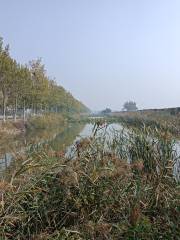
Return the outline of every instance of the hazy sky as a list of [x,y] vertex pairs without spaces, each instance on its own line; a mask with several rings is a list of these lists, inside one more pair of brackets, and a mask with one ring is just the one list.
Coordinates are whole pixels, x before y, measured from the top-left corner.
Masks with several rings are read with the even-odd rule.
[[6,43],[10,43],[12,56],[22,63],[26,63],[30,60],[38,57],[42,57],[49,75],[55,77],[58,83],[62,85],[90,108],[93,110],[109,107],[115,110],[121,109],[123,104],[127,100],[134,100],[140,108],[151,108],[180,106],[180,0],[0,0],[0,34]]

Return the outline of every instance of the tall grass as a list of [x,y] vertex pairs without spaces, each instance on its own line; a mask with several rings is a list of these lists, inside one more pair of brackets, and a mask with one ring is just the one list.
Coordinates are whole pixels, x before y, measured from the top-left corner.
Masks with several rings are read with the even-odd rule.
[[73,159],[69,159],[63,155],[58,155],[46,146],[33,151],[28,154],[19,168],[14,172],[13,176],[2,183],[1,196],[0,225],[2,239],[109,239],[179,239],[180,235],[179,226],[179,184],[173,176],[173,165],[179,157],[174,148],[174,143],[168,137],[157,130],[156,135],[152,136],[150,128],[146,128],[140,133],[135,129],[130,130],[114,131],[110,137],[102,125],[98,123],[88,141],[83,139],[79,148]]
[[118,121],[122,122],[125,126],[131,127],[135,127],[139,129],[143,129],[145,127],[143,126],[149,127],[152,129],[157,129],[161,132],[166,132],[168,131],[171,135],[179,138],[180,134],[180,118],[177,116],[173,116],[165,114],[153,113],[142,113],[138,112],[136,113],[126,113],[116,117],[109,118],[109,121]]

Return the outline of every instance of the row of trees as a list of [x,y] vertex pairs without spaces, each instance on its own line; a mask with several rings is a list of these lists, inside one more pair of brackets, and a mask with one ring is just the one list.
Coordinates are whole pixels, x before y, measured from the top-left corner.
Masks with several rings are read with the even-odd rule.
[[61,86],[57,85],[55,81],[47,76],[45,68],[41,61],[41,59],[30,61],[28,65],[24,65],[20,64],[10,56],[9,45],[7,45],[4,47],[2,38],[0,38],[0,107],[4,122],[6,119],[6,115],[9,111],[14,114],[14,119],[16,120],[18,111],[22,111],[25,120],[27,110],[32,113],[36,114],[42,112],[62,112],[77,113],[84,112],[88,110],[82,103],[77,100],[68,92]]

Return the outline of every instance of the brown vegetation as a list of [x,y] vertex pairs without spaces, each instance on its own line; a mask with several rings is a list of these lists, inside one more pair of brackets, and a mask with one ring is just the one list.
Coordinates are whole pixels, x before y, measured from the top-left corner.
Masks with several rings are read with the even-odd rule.
[[[179,191],[178,184],[172,174],[173,162],[174,160],[169,143],[160,135],[155,147],[161,146],[161,151],[156,151],[156,148],[151,148],[151,141],[148,143],[146,138],[131,132],[128,137],[120,134],[120,138],[113,139],[113,145],[108,145],[107,149],[103,144],[102,136],[96,136],[89,140],[85,148],[70,161],[64,156],[59,156],[59,153],[52,153],[51,158],[48,152],[48,147],[32,153],[16,172],[12,182],[13,188],[7,188],[4,194],[4,205],[0,212],[0,224],[2,236],[6,239],[88,239],[96,240],[113,239],[178,239],[180,235],[179,229]],[[127,163],[126,156],[131,153],[132,157],[131,162]],[[158,164],[160,170],[155,172],[157,166],[152,164]],[[125,146],[126,152],[122,153]],[[120,151],[119,146],[123,146]],[[165,141],[164,145],[161,144]]]

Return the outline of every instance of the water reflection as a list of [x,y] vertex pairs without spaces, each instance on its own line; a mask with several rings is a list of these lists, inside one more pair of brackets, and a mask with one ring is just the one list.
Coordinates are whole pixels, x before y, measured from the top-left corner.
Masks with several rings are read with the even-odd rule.
[[[19,153],[23,153],[28,146],[34,146],[42,144],[47,144],[55,151],[65,151],[69,155],[68,153],[72,152],[73,146],[76,141],[80,138],[83,138],[91,135],[93,130],[93,124],[84,124],[75,123],[65,126],[60,126],[59,128],[30,131],[26,133],[19,136],[14,137],[10,137],[6,139],[4,137],[0,143],[0,174],[8,167],[13,164],[13,156]],[[118,130],[122,129],[121,124],[110,124],[107,128],[107,133],[110,133],[112,129]],[[105,130],[103,129],[98,133],[100,134]]]
[[44,129],[34,131],[30,131],[25,134],[24,134],[14,137],[13,136],[6,138],[0,140],[0,174],[2,174],[6,168],[10,166],[13,162],[14,157],[13,156],[24,151],[29,145],[33,145],[46,143],[51,146],[52,149],[56,151],[63,151],[67,148],[66,147],[71,145],[78,134],[83,130],[85,125],[83,124],[72,124],[70,125],[53,129]]
[[[71,159],[75,157],[76,148],[75,143],[80,139],[92,136],[93,134],[94,124],[88,123],[90,124],[86,124],[81,132],[76,137],[74,140],[73,144],[66,149],[66,157],[71,158]],[[112,139],[113,135],[114,135],[114,131],[119,131],[123,129],[122,125],[118,123],[111,123],[113,124],[106,125],[99,130],[98,129],[97,136],[102,136],[106,135],[106,139]]]
[[[0,173],[1,177],[3,172],[10,166],[9,169],[13,169],[15,161],[13,161],[14,157],[13,156],[24,151],[30,145],[43,144],[47,144],[55,151],[66,151],[66,156],[71,158],[76,150],[74,143],[81,138],[84,138],[92,135],[94,124],[77,124],[73,123],[66,126],[62,126],[58,128],[52,129],[46,129],[42,130],[30,131],[20,136],[6,138],[0,139]],[[97,133],[100,135],[105,133],[110,141],[114,135],[114,130],[119,132],[123,128],[120,124],[114,123],[104,128]],[[177,161],[174,167],[174,174],[179,180],[180,176],[180,160],[177,156]],[[177,155],[180,156],[180,142],[177,142],[174,149],[177,153]],[[128,130],[125,131],[128,132]]]

